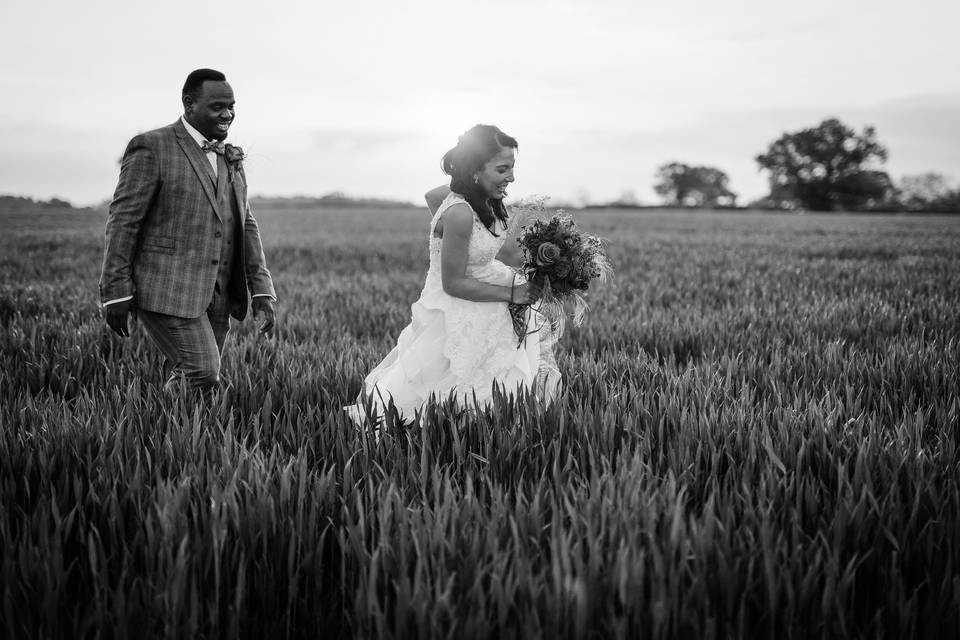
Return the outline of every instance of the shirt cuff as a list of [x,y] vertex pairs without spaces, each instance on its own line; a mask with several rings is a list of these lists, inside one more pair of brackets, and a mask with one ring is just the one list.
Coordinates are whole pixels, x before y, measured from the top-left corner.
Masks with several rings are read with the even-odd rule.
[[273,295],[269,294],[254,294],[250,297],[252,298],[261,297],[265,297],[269,298],[272,302],[276,302],[276,298]]
[[103,303],[101,306],[106,307],[112,304],[131,300],[134,297],[131,295],[125,297],[111,300]]

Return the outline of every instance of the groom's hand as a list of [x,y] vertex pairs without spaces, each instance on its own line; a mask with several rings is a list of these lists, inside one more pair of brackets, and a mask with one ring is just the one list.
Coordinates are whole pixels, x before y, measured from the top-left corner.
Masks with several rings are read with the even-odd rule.
[[110,304],[105,307],[105,320],[110,329],[122,337],[129,337],[128,317],[131,313],[135,313],[132,300],[127,300]]
[[258,325],[258,331],[264,335],[268,335],[272,330],[275,324],[275,315],[274,302],[269,298],[265,296],[258,296],[253,299],[252,305],[255,323]]

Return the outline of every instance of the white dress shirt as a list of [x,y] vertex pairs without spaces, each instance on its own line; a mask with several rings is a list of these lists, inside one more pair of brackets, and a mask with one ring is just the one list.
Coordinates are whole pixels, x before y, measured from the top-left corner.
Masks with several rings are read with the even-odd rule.
[[[212,143],[216,141],[210,140],[208,141],[202,134],[189,124],[183,116],[180,117],[181,122],[189,134],[201,149],[205,143]],[[207,151],[205,154],[213,170],[214,176],[218,178],[218,171],[217,154],[212,151]]]

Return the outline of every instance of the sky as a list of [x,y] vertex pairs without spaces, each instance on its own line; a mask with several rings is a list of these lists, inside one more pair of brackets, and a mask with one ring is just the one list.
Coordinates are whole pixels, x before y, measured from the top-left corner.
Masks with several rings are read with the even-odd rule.
[[520,141],[513,197],[543,193],[562,203],[603,202],[627,196],[647,204],[658,201],[652,189],[657,166],[673,161],[715,166],[726,171],[742,203],[765,194],[767,182],[753,159],[779,136],[836,116],[857,130],[872,124],[891,155],[885,167],[892,177],[934,171],[960,181],[960,3],[937,0],[808,0],[804,3],[751,0],[646,2],[642,0],[433,0],[214,2],[115,0],[5,0],[0,13],[0,193],[92,204],[111,198],[124,146],[134,134],[171,123],[181,115],[180,88],[190,70],[206,66],[224,71],[237,97],[237,116],[228,140],[245,148],[252,195],[322,195],[330,192],[422,202],[423,192],[448,180],[439,169],[441,156],[467,128],[479,122],[496,124]]

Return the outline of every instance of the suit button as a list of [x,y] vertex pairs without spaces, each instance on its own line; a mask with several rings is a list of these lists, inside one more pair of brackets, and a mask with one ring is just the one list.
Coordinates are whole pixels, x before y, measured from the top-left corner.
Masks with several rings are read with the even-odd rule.
[[215,233],[215,237],[219,238],[220,237],[222,236],[222,233],[218,231],[218,232]]

